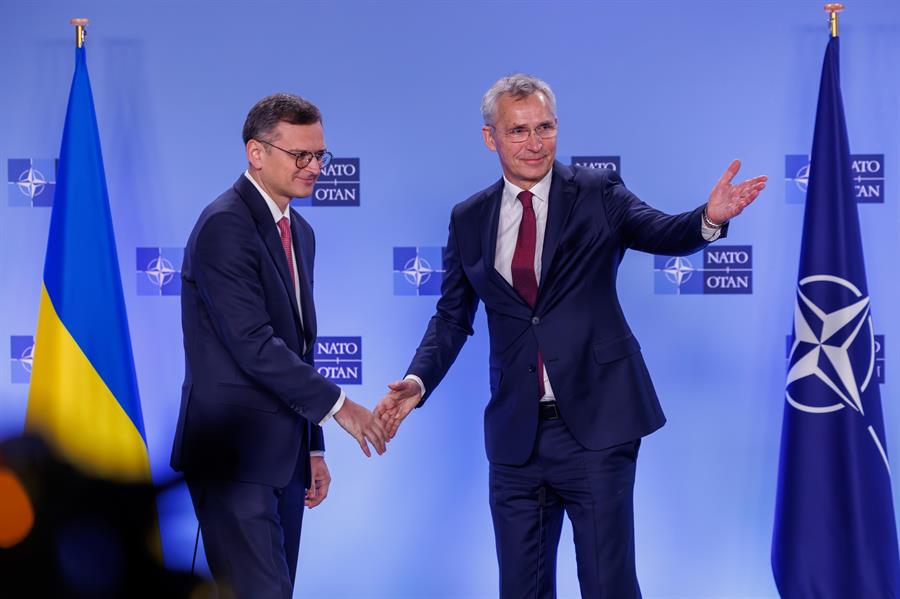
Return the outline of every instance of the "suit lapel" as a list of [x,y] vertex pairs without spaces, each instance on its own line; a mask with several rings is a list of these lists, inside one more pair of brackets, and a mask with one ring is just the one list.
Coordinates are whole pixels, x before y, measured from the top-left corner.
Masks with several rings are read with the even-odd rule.
[[499,222],[499,218],[502,202],[502,195],[505,181],[501,178],[493,187],[487,190],[487,198],[483,206],[481,238],[482,242],[482,254],[484,258],[484,268],[489,277],[501,290],[510,295],[520,302],[525,303],[513,287],[495,268],[496,250]]
[[564,229],[574,206],[577,195],[572,170],[558,162],[555,162],[548,202],[548,212],[541,263],[541,277],[539,283],[539,296],[543,290],[547,277],[553,266],[553,260]]
[[[297,302],[292,279],[286,257],[282,246],[279,232],[264,198],[260,195],[257,189],[245,176],[241,174],[234,187],[250,211],[256,223],[257,229],[278,271],[289,297],[294,314],[299,314],[299,308]],[[294,248],[298,247],[295,240]]]
[[311,268],[312,262],[308,259],[312,254],[312,244],[301,234],[300,215],[292,209],[291,226],[293,245],[298,266],[300,294],[300,307],[302,318],[302,327],[307,348],[311,348],[316,336],[317,325],[316,320],[312,284],[312,274],[307,266],[308,262]]

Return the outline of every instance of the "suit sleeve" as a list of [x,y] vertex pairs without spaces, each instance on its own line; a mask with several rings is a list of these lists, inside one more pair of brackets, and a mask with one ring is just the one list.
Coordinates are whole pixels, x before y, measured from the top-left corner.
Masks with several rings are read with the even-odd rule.
[[685,255],[693,253],[708,245],[701,233],[701,215],[705,204],[690,211],[675,215],[669,215],[648,205],[627,189],[619,175],[613,171],[609,171],[604,186],[604,205],[606,209],[606,215],[612,231],[616,232],[625,247],[656,254],[677,255]]
[[425,402],[447,373],[468,337],[474,333],[472,326],[479,299],[465,274],[461,263],[454,216],[451,216],[448,240],[444,256],[444,276],[441,289],[441,295],[437,303],[436,312],[429,322],[424,336],[407,371],[407,375],[412,374],[420,377],[425,385],[426,393],[420,405]]
[[193,267],[198,290],[223,343],[244,374],[260,386],[266,389],[286,403],[288,407],[311,422],[319,422],[329,412],[341,393],[339,388],[318,373],[274,334],[265,303],[265,295],[258,273],[259,247],[256,230],[239,215],[225,212],[215,215],[206,222],[197,236]]
[[322,427],[313,423],[311,426],[310,447],[310,451],[325,451],[324,435]]

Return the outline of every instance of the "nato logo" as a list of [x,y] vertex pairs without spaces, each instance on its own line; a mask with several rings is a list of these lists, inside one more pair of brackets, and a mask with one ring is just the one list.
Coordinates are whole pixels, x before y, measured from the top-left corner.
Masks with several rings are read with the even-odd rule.
[[821,274],[804,277],[798,283],[785,398],[791,406],[801,411],[817,414],[825,414],[849,407],[860,414],[864,414],[863,398],[868,387],[875,380],[876,345],[868,297],[853,283],[837,276]]
[[571,156],[571,166],[578,166],[596,169],[609,169],[615,171],[621,175],[621,156]]
[[318,373],[336,384],[362,384],[362,360],[361,337],[318,337],[315,343],[314,352],[314,364]]
[[325,207],[348,206],[356,207],[360,206],[360,158],[334,158],[326,167],[322,168],[318,179],[314,187],[312,195],[306,198],[293,198],[293,204],[297,206],[320,206]]
[[[854,192],[858,203],[884,203],[884,154],[853,154],[851,158],[851,169]],[[787,203],[804,203],[808,186],[810,159],[808,155],[785,155],[785,199]]]
[[[885,335],[873,334],[874,345],[873,377],[878,384],[885,384]],[[786,338],[786,350],[785,357],[787,362],[787,366],[790,367],[790,362],[791,352],[793,348],[794,340],[794,336],[788,335]]]
[[713,294],[752,294],[752,246],[716,246],[708,246],[701,254],[695,254],[689,257],[654,256],[654,293],[659,294]]
[[412,296],[433,295],[439,295],[443,279],[444,269],[443,255],[446,248],[440,247],[394,247],[393,252],[394,295]]
[[29,384],[31,373],[34,356],[34,336],[10,336],[10,365],[11,383],[16,384]]
[[181,292],[181,281],[180,270],[183,259],[184,248],[150,247],[137,247],[136,252],[137,294],[147,296],[179,296]]
[[57,160],[53,159],[8,159],[8,206],[13,207],[49,207],[53,205],[53,198],[55,193]]

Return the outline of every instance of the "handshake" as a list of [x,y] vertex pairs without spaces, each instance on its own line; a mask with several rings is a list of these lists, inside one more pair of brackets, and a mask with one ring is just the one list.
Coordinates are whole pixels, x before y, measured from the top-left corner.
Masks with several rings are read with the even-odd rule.
[[373,412],[347,398],[339,411],[333,415],[339,425],[358,442],[363,452],[367,457],[371,457],[370,443],[379,455],[385,453],[387,444],[395,435],[402,421],[422,400],[422,389],[416,381],[405,379],[388,385],[390,390],[380,401]]

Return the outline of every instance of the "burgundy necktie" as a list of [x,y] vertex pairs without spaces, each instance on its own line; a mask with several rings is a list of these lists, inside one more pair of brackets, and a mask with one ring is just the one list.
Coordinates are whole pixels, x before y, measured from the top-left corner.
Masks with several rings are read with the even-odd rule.
[[[536,230],[536,218],[532,203],[533,194],[529,191],[523,191],[516,196],[522,204],[523,210],[511,267],[514,290],[533,308],[536,302],[538,291],[538,285],[535,272]],[[536,371],[537,369],[540,398],[545,395],[544,381],[544,372],[541,354],[538,351]]]
[[291,280],[295,285],[294,274],[294,266],[292,248],[292,240],[289,221],[285,216],[276,222],[279,229],[282,246],[287,260],[288,270],[291,276]]

